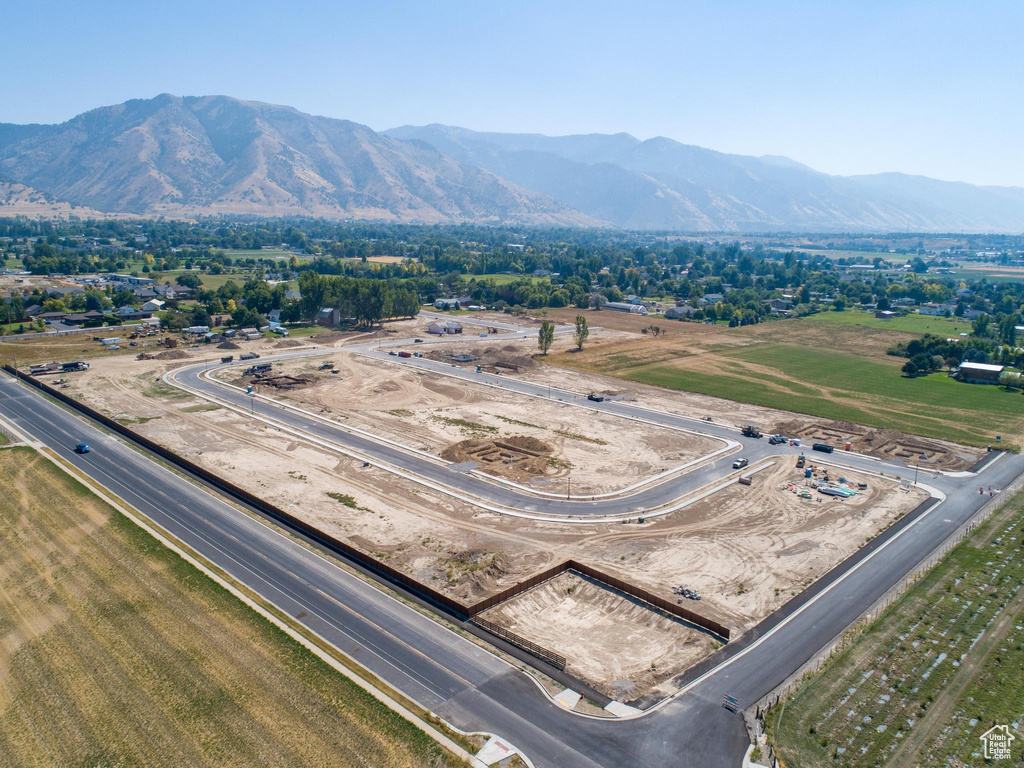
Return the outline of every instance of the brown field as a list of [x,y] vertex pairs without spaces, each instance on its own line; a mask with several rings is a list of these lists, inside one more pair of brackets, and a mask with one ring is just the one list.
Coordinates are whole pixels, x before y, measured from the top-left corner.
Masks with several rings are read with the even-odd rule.
[[434,742],[261,618],[29,448],[0,449],[0,763],[4,766],[298,766],[376,765],[420,767],[456,764]]
[[[69,376],[69,392],[220,474],[452,596],[471,602],[571,557],[674,600],[673,586],[689,586],[702,592],[701,612],[740,631],[776,608],[923,499],[923,491],[903,492],[894,479],[865,478],[871,490],[847,501],[801,499],[788,486],[804,482],[794,466],[778,464],[755,475],[752,487],[732,486],[672,514],[637,524],[560,524],[497,515],[304,441],[154,381],[159,374],[185,360],[137,361],[122,357],[98,361],[89,372]],[[471,439],[461,424],[434,420],[432,409],[445,402],[441,417],[494,427],[500,437],[533,434],[557,448],[569,460],[585,468],[588,450],[617,450],[612,440],[605,446],[557,436],[546,420],[564,417],[537,410],[540,405],[487,404],[486,395],[459,388],[448,378],[402,371],[395,365],[355,359],[341,347],[332,353],[342,374],[317,374],[344,382],[275,391],[274,396],[307,398],[304,407],[328,409],[346,423],[365,427],[437,452],[444,441]],[[618,388],[643,403],[693,415],[705,414],[701,398],[538,364],[521,375],[540,380],[548,377],[579,392],[581,385],[601,391]],[[668,692],[677,667],[656,658],[657,673],[629,671],[624,665],[614,679],[600,673],[587,682],[641,695],[652,687]],[[671,642],[688,662],[706,651],[703,636],[673,622]],[[602,644],[569,647],[570,666],[584,676],[601,667]],[[733,407],[723,418],[764,422],[765,409]],[[572,427],[574,433],[600,438],[604,433],[588,415]],[[628,637],[629,624],[602,619],[610,627],[610,643]],[[667,458],[652,452],[646,470]],[[200,351],[189,351],[189,359],[200,360]],[[523,423],[505,423],[498,415]]]

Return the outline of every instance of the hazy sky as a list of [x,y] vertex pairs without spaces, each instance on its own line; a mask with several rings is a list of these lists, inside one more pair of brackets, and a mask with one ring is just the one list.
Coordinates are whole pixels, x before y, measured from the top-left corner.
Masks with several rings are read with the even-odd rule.
[[786,155],[826,172],[848,174],[894,170],[974,183],[1024,185],[1024,53],[1019,39],[1024,28],[1024,2],[748,2],[504,2],[476,1],[270,2],[226,0],[155,2],[8,0],[2,10],[4,34],[0,55],[0,122],[60,122],[90,108],[168,92],[180,95],[222,94],[295,106],[303,111],[354,120],[378,129],[438,121],[478,129],[552,134],[625,131],[644,139],[658,135],[727,152]]

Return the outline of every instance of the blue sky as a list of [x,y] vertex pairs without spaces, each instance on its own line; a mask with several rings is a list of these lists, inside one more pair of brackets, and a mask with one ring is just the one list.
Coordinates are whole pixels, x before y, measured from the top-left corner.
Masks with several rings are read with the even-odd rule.
[[1019,39],[1024,26],[1024,2],[646,2],[430,2],[239,2],[232,0],[153,2],[11,0],[4,4],[0,117],[1,122],[60,122],[90,108],[168,92],[180,95],[222,94],[295,106],[303,111],[354,120],[379,130],[401,124],[439,122],[479,129],[553,134],[626,131],[644,139],[660,135],[726,152],[786,155],[825,172],[847,174],[893,170],[977,183],[1024,186],[1024,54]]

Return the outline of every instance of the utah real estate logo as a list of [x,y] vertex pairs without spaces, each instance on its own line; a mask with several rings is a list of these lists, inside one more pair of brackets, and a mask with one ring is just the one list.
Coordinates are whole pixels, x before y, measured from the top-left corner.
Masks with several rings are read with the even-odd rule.
[[984,758],[988,760],[1011,759],[1011,742],[1016,738],[1010,731],[1009,725],[996,725],[980,736],[984,746]]

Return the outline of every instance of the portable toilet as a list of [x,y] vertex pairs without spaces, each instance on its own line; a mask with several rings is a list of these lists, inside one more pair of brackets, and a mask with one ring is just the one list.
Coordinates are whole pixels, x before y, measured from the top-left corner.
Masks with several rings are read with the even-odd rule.
[[809,468],[805,468],[805,478],[811,478],[812,476],[812,469],[808,467]]

